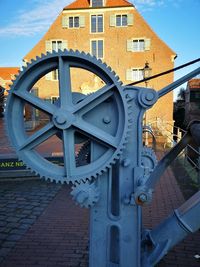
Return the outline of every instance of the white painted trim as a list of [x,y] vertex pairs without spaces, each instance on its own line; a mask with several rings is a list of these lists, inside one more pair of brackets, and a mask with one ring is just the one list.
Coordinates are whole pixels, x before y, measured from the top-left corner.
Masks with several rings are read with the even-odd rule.
[[108,12],[108,11],[112,12],[114,11],[119,12],[123,11],[123,12],[132,10],[136,10],[135,9],[134,7],[118,7],[112,8],[112,7],[110,8],[101,8],[95,9],[97,8],[92,9],[94,8],[79,9],[75,9],[63,10],[63,12],[61,13],[66,14],[79,13],[101,13]]
[[93,57],[92,50],[92,44],[91,46],[92,41],[96,41],[101,40],[103,41],[103,57],[99,59],[104,59],[105,51],[105,38],[90,38],[90,53]]
[[[94,35],[99,34],[104,34],[104,14],[100,13],[96,13],[94,14],[90,14],[90,23],[89,21],[90,25],[90,34],[96,34]],[[103,31],[101,32],[92,32],[91,30],[92,28],[91,17],[95,15],[95,16],[102,15],[103,19]]]

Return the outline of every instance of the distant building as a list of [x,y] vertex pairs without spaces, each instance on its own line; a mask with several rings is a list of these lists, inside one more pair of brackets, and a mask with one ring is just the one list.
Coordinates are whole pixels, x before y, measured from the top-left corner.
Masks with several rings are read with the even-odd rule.
[[12,80],[16,79],[15,78],[15,75],[17,75],[19,71],[19,67],[0,67],[0,117],[4,116],[3,115],[4,110],[5,106],[5,101],[8,94],[7,89],[8,91],[11,84],[12,84]]
[[[143,78],[143,69],[146,62],[152,70],[152,75],[156,74],[174,67],[174,61],[176,54],[167,44],[160,39],[143,18],[132,4],[125,0],[77,0],[64,8],[57,18],[43,37],[35,46],[24,58],[25,64],[43,53],[55,51],[59,49],[70,49],[88,52],[105,62],[118,74],[122,82],[126,84],[139,80]],[[34,87],[40,97],[53,102],[58,98],[58,71],[54,70],[39,81]],[[80,71],[80,75],[75,75],[72,69],[71,75],[73,79],[72,87],[73,91],[77,91],[86,94],[94,91],[102,86],[101,80],[96,77],[85,72]],[[173,103],[173,94],[169,93],[164,99],[160,99],[153,109],[148,114],[148,119],[151,120],[158,118],[172,123]],[[173,82],[173,73],[154,79],[148,82],[147,86],[158,90]],[[138,85],[145,87],[145,82]]]
[[195,78],[188,81],[186,90],[185,95],[185,118],[186,124],[193,120],[200,120],[200,78]]
[[12,79],[13,80],[15,79],[15,75],[17,75],[20,69],[19,67],[0,67],[0,86],[4,88],[5,90],[6,88],[5,93],[5,95],[7,95],[7,91],[12,83]]

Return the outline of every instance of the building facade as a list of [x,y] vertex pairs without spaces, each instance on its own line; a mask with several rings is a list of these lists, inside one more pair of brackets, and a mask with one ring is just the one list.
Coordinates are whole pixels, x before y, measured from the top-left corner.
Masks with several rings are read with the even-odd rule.
[[186,127],[191,121],[196,120],[200,120],[200,78],[195,78],[188,81],[187,86],[185,93],[185,121]]
[[19,67],[0,67],[0,117],[2,117],[4,112],[5,104],[8,93],[9,88],[12,83],[12,79],[13,81],[15,79],[15,75],[17,75],[19,71]]
[[[99,58],[113,69],[117,74],[124,85],[143,78],[143,70],[146,62],[151,69],[151,75],[173,68],[176,55],[156,34],[147,23],[132,4],[125,0],[77,0],[64,8],[57,18],[43,37],[35,46],[24,58],[25,63],[30,61],[43,53],[66,49],[70,49],[82,51],[89,53]],[[102,81],[96,76],[80,70],[77,76],[77,70],[71,70],[73,91],[81,92],[87,94],[94,91],[102,86]],[[55,70],[39,80],[35,86],[38,96],[54,102],[58,96],[58,71]],[[164,98],[158,101],[154,108],[148,113],[148,119],[153,120],[158,117],[163,120],[172,122],[173,104],[173,94],[171,93]],[[137,85],[143,87],[146,86],[158,90],[173,82],[173,73],[151,80],[147,83],[141,83]]]
[[5,89],[5,95],[7,95],[7,91],[12,83],[12,79],[13,80],[15,79],[15,75],[17,75],[20,69],[19,67],[0,67],[0,86]]

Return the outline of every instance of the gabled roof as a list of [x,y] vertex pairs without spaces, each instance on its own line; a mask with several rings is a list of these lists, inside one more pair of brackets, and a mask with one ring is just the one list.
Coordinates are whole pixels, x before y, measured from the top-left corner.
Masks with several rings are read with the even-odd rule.
[[19,67],[0,67],[0,78],[2,78],[4,80],[12,80],[12,76],[18,74],[18,73],[20,69]]
[[[77,0],[73,2],[64,8],[64,10],[69,9],[80,9],[89,8],[90,6],[90,0]],[[132,6],[134,5],[125,0],[105,0],[105,6],[103,7],[127,7]]]

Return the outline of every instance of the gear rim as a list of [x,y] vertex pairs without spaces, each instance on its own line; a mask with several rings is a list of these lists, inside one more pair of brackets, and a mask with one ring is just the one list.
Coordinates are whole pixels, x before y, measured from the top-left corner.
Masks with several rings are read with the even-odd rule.
[[[101,174],[113,165],[121,154],[126,142],[126,137],[128,130],[128,112],[126,108],[127,102],[126,102],[122,88],[117,76],[110,69],[106,64],[102,64],[101,60],[98,60],[90,55],[83,53],[75,52],[71,50],[70,51],[64,50],[66,51],[53,52],[52,54],[48,53],[33,61],[25,68],[22,71],[13,83],[11,87],[6,109],[7,131],[12,144],[15,148],[20,159],[33,171],[43,177],[49,180],[63,183],[64,182],[78,182],[97,177],[97,175]],[[66,176],[63,172],[58,172],[57,168],[50,172],[47,169],[48,162],[36,152],[31,150],[26,151],[20,150],[21,142],[19,136],[22,136],[23,141],[25,142],[27,138],[24,131],[18,131],[21,127],[23,130],[23,124],[21,120],[19,126],[17,135],[15,132],[13,122],[17,119],[16,112],[12,112],[12,110],[18,110],[16,107],[19,107],[18,115],[23,116],[23,108],[19,109],[20,103],[24,101],[24,98],[20,96],[19,88],[25,84],[26,90],[23,90],[22,95],[25,94],[25,103],[28,98],[28,93],[36,82],[47,73],[58,66],[57,60],[60,58],[67,58],[75,61],[74,66],[83,67],[84,63],[88,62],[86,69],[94,73],[103,80],[107,85],[110,81],[116,89],[118,98],[122,105],[120,112],[124,122],[123,125],[123,130],[120,134],[120,140],[118,141],[118,145],[115,151],[107,155],[105,162],[101,163],[94,161],[100,166],[94,168],[88,172],[82,169],[80,173],[78,172],[70,176]],[[51,107],[47,105],[45,110],[47,113],[52,112]],[[37,73],[37,75],[33,76],[31,80],[29,78],[31,73]],[[38,165],[39,160],[44,163]],[[41,71],[38,71],[41,66]],[[49,124],[49,129],[52,130]],[[44,62],[46,65],[42,66]],[[38,109],[37,103],[36,106]],[[52,167],[52,163],[50,163]]]

